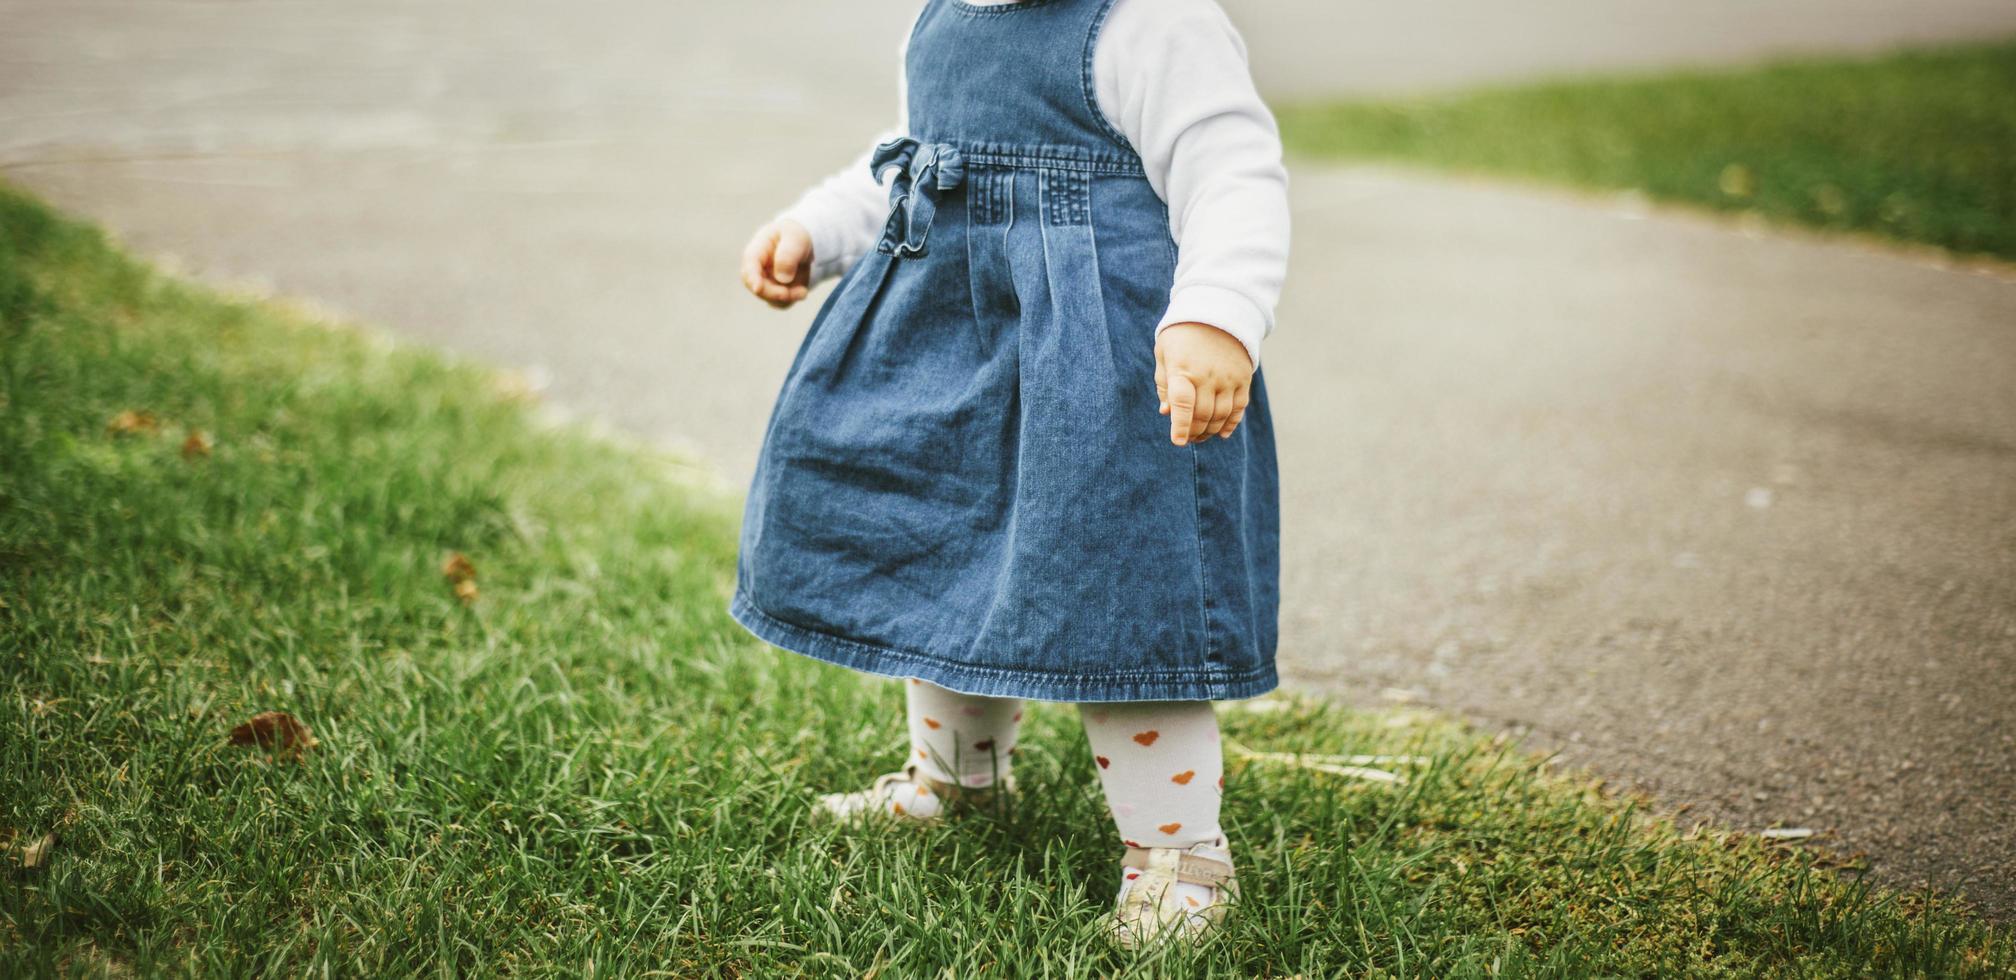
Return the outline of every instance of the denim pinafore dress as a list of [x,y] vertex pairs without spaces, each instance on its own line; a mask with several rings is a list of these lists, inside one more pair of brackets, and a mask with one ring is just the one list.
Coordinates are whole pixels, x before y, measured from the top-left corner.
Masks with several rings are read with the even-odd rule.
[[1169,300],[1177,254],[1165,207],[1145,177],[1141,160],[1095,103],[1093,45],[1112,0],[1029,0],[996,6],[930,0],[914,25],[906,60],[911,134],[878,146],[872,168],[890,187],[891,212],[878,245],[845,272],[807,330],[774,406],[746,504],[731,615],[768,644],[877,675],[914,676],[965,693],[1069,702],[1228,699],[1259,695],[1277,686],[1278,482],[1266,386],[1256,373],[1245,419],[1232,437],[1173,446],[1154,391],[1153,332]]

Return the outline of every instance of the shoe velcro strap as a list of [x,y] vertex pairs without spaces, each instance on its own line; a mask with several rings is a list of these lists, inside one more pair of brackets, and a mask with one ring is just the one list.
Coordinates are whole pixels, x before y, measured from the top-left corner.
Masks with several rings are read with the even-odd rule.
[[[1234,878],[1234,868],[1230,863],[1199,855],[1183,853],[1179,855],[1176,877],[1179,882],[1222,888]],[[1151,851],[1147,848],[1128,847],[1123,858],[1123,866],[1146,869],[1149,865]]]

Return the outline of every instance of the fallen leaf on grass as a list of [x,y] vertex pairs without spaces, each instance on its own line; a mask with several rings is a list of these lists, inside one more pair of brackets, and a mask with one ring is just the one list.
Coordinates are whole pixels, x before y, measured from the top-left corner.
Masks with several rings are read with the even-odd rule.
[[441,570],[445,578],[451,583],[454,595],[465,604],[473,603],[478,598],[478,589],[475,581],[476,571],[473,563],[461,552],[451,552],[444,561]]
[[230,732],[230,742],[234,745],[256,744],[263,748],[274,749],[291,756],[298,756],[303,750],[315,748],[319,743],[305,724],[285,712],[269,711],[257,715],[247,722],[236,727]]
[[155,431],[159,426],[158,421],[152,413],[128,409],[119,413],[107,424],[108,432],[115,435],[122,435],[148,433]]
[[45,833],[39,838],[27,845],[19,849],[21,866],[25,868],[34,868],[43,863],[49,851],[53,846],[56,840],[54,833]]
[[212,438],[206,433],[198,429],[191,429],[181,447],[181,452],[184,457],[191,459],[210,456],[214,445]]
[[45,862],[48,852],[56,840],[54,833],[46,833],[27,843],[11,843],[0,849],[0,853],[13,852],[21,868],[34,868]]

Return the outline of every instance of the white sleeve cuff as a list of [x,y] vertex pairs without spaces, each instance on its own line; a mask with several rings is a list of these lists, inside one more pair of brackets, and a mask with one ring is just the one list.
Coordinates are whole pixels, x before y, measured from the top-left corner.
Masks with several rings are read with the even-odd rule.
[[1156,337],[1170,325],[1186,322],[1204,323],[1229,333],[1245,346],[1256,370],[1259,366],[1261,341],[1271,329],[1266,312],[1254,301],[1238,291],[1220,286],[1199,284],[1181,287],[1174,292],[1166,311],[1155,331]]

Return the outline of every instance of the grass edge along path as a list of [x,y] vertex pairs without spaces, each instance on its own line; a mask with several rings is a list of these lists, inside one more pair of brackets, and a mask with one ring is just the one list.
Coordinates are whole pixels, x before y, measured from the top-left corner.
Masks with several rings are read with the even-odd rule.
[[[1260,758],[1230,766],[1228,815],[1248,900],[1211,946],[1132,958],[1101,943],[1118,857],[1074,712],[1035,704],[1017,764],[1024,793],[1011,809],[928,830],[835,831],[806,822],[812,792],[858,783],[902,754],[901,689],[760,647],[722,611],[733,566],[734,500],[695,488],[666,457],[534,423],[531,405],[495,375],[261,302],[228,299],[123,258],[99,233],[0,189],[0,974],[709,975],[1561,975],[2007,975],[2016,961],[2010,938],[1935,896],[1883,893],[1820,867],[1813,855],[1746,836],[1678,829],[1502,746],[1422,714],[1365,714],[1291,698],[1226,709],[1227,733],[1255,751],[1420,756],[1392,786]],[[315,742],[232,745],[233,728],[268,710],[305,722]]]
[[1931,47],[1866,58],[1800,58],[1747,68],[1574,78],[1403,99],[1292,102],[1278,107],[1284,141],[1291,152],[1312,158],[1368,160],[1598,189],[1641,192],[1653,199],[1760,217],[1778,223],[1935,246],[1953,253],[2016,260],[2016,38],[1993,43]]

